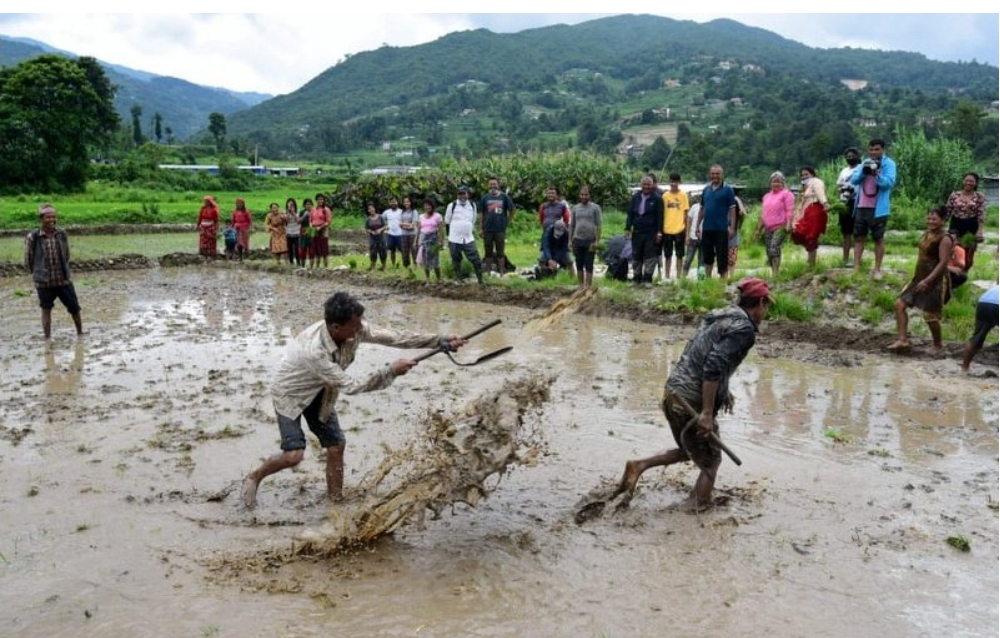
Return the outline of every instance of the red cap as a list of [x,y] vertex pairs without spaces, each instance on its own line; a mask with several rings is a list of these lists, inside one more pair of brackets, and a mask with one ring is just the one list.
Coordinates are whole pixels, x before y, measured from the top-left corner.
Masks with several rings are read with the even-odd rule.
[[737,286],[742,298],[766,298],[769,302],[774,303],[775,301],[770,291],[768,284],[762,279],[751,277],[742,279]]

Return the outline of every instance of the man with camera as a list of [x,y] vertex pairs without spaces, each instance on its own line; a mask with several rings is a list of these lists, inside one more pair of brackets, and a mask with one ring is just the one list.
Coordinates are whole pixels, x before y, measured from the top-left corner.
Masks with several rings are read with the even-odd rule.
[[874,243],[875,263],[873,279],[881,279],[882,275],[881,267],[884,255],[884,236],[890,211],[890,193],[896,182],[896,166],[894,161],[885,154],[885,141],[879,138],[874,138],[868,143],[868,158],[855,168],[848,182],[855,188],[855,207],[854,234],[855,241],[854,264],[855,271],[860,271],[861,261],[866,237],[870,234]]

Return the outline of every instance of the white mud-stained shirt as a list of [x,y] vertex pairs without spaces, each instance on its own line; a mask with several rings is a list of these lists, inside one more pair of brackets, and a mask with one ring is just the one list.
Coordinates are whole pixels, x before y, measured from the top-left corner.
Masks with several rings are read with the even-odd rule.
[[271,393],[275,410],[278,414],[293,419],[300,415],[319,393],[324,392],[320,418],[325,421],[331,412],[340,392],[351,395],[383,389],[391,385],[395,377],[389,364],[363,379],[356,379],[345,371],[353,362],[360,344],[366,342],[400,348],[435,348],[440,345],[442,336],[434,334],[424,334],[371,327],[367,322],[362,321],[362,326],[354,338],[347,340],[338,347],[328,332],[325,321],[320,320],[302,331],[290,342],[271,386]]

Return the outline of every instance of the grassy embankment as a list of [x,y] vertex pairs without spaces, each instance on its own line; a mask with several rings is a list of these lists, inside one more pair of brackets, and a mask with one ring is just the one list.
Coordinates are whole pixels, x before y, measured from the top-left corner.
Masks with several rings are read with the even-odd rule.
[[[851,321],[887,331],[893,329],[892,306],[898,292],[912,275],[920,231],[893,232],[887,237],[886,278],[877,282],[842,268],[835,222],[824,237],[816,272],[808,270],[803,249],[786,241],[781,271],[775,282],[777,302],[770,315],[796,321]],[[110,193],[98,191],[66,198],[55,198],[62,226],[136,222],[152,218],[161,223],[193,223],[202,193],[132,192],[108,199]],[[657,288],[652,303],[648,294],[638,292],[631,285],[599,278],[599,285],[617,302],[651,304],[663,310],[701,312],[730,302],[724,286],[718,279],[699,281],[692,279]],[[82,260],[136,252],[153,258],[175,252],[197,252],[197,237],[193,230],[187,233],[132,234],[112,236],[77,235],[71,239],[74,257]],[[236,196],[245,196],[258,226],[251,243],[258,247],[266,244],[266,236],[262,230],[264,213],[272,200],[282,205],[286,197],[308,198],[330,186],[291,183],[295,187],[248,193],[213,193],[225,212]],[[956,289],[953,301],[945,308],[943,328],[947,340],[963,340],[971,333],[974,322],[974,306],[981,289],[971,284]],[[508,255],[520,267],[534,266],[540,233],[534,211],[520,211],[509,237]],[[743,228],[737,276],[752,274],[771,279],[763,246],[751,239],[760,207],[752,207]],[[0,228],[31,228],[35,222],[34,210],[40,198],[7,198],[3,204]],[[998,265],[996,239],[979,247],[971,281],[997,281]],[[576,283],[566,273],[555,278],[534,283],[516,278],[490,280],[490,284],[514,287],[564,286]],[[0,238],[0,261],[21,261],[24,241],[18,237]],[[606,208],[604,238],[620,233],[625,225],[623,212]],[[334,229],[361,228],[362,212],[335,211]],[[366,253],[331,257],[331,269],[342,265],[364,269],[369,262]],[[913,312],[910,331],[919,336],[927,336],[926,324]],[[832,309],[824,301],[843,297],[850,292],[850,307]],[[375,276],[394,277],[423,277],[422,273],[390,271]],[[864,258],[864,271],[870,270],[873,256],[869,243]],[[451,274],[447,257],[442,262],[445,277]],[[997,220],[997,209],[991,209],[988,218]],[[996,221],[990,229],[996,238]]]

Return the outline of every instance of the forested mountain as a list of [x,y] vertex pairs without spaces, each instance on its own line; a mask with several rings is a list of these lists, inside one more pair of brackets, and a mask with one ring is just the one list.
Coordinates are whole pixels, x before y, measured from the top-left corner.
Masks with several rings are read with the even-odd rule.
[[[143,123],[148,124],[157,112],[162,116],[162,127],[171,129],[172,137],[184,139],[207,127],[209,113],[216,112],[230,114],[258,104],[272,96],[256,93],[241,93],[218,88],[200,86],[181,79],[156,75],[102,62],[106,75],[117,88],[115,106],[123,122],[131,122],[131,109],[135,106],[141,107]],[[49,47],[41,43],[14,38],[0,37],[0,66],[14,66],[25,60],[47,53],[55,53],[68,57],[77,57],[73,54]]]
[[267,157],[332,157],[362,149],[409,148],[419,156],[441,152],[469,156],[515,151],[551,151],[574,147],[618,153],[631,142],[647,147],[658,133],[664,137],[656,151],[671,155],[670,167],[699,165],[706,157],[738,167],[792,166],[823,161],[839,154],[846,145],[861,144],[874,133],[891,139],[896,126],[921,127],[931,136],[956,133],[956,108],[968,115],[959,132],[981,158],[997,157],[997,125],[987,110],[998,94],[998,68],[983,64],[935,62],[920,54],[849,49],[815,49],[731,20],[717,20],[704,24],[650,16],[628,15],[600,19],[572,26],[556,25],[503,35],[481,30],[453,33],[427,44],[410,47],[385,46],[349,57],[295,91],[229,117],[229,134],[259,148]]

